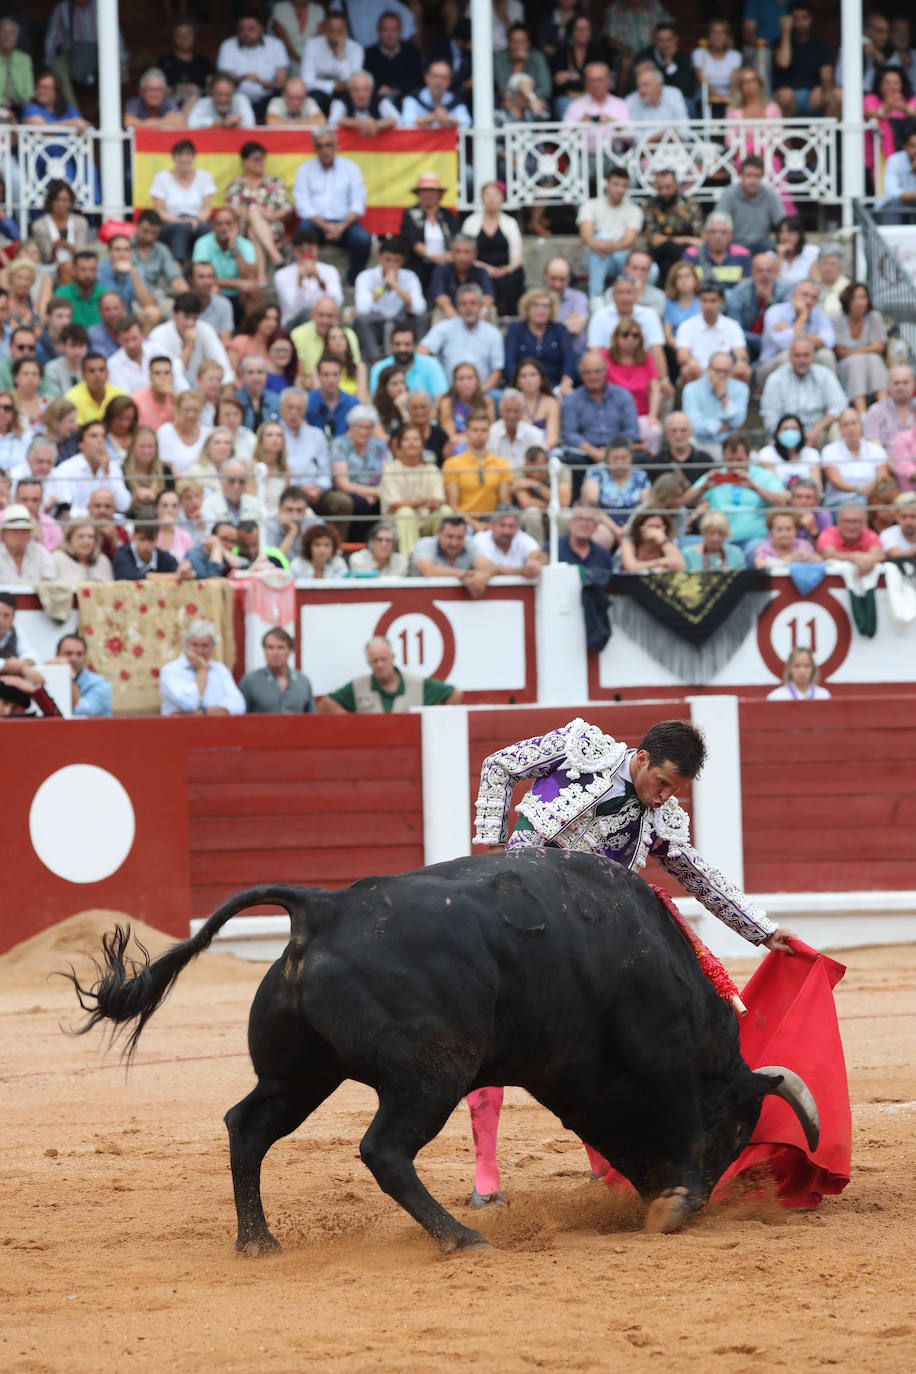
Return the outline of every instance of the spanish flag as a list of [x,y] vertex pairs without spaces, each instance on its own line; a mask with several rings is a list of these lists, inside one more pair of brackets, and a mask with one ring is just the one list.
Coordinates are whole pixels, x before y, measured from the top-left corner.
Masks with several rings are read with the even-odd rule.
[[[457,136],[453,129],[439,130],[393,130],[370,139],[342,129],[338,134],[338,151],[359,165],[367,188],[367,212],[362,222],[369,232],[379,235],[398,232],[403,209],[416,203],[412,190],[421,172],[436,172],[447,189],[442,204],[455,207],[458,175]],[[150,187],[156,172],[172,167],[170,149],[179,138],[189,138],[196,148],[196,166],[210,171],[218,188],[214,203],[221,205],[226,187],[241,170],[239,150],[246,142],[259,141],[267,150],[265,170],[282,178],[290,191],[298,165],[314,156],[310,129],[259,127],[255,129],[161,130],[135,130],[133,171],[134,205],[139,208],[151,206]]]

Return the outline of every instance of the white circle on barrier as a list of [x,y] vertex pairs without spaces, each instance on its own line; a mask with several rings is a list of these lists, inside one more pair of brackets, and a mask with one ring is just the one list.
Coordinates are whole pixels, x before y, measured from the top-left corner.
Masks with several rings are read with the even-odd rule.
[[404,671],[430,676],[434,674],[443,657],[444,647],[443,635],[439,627],[431,617],[420,612],[407,612],[397,617],[386,630],[385,636],[391,645],[397,666]]
[[108,771],[95,765],[76,764],[63,767],[47,777],[35,793],[29,812],[29,834],[38,859],[55,875],[71,883],[90,883],[103,880],[117,871],[130,853],[136,833],[135,814],[129,795],[119,780]]
[[827,608],[813,601],[799,600],[784,607],[775,617],[771,626],[770,637],[773,648],[778,657],[784,661],[793,647],[809,648],[818,663],[827,662],[837,646],[837,627]]

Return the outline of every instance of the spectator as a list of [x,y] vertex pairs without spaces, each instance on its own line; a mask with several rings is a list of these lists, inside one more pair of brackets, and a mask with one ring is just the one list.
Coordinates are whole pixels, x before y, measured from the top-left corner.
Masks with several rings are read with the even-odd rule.
[[789,495],[779,480],[769,469],[751,461],[747,442],[741,434],[731,434],[723,442],[722,465],[709,471],[692,486],[684,498],[687,505],[694,505],[701,499],[711,508],[727,514],[731,523],[733,541],[741,547],[749,561],[753,556],[755,547],[766,535],[765,514],[770,506],[788,506]]
[[677,88],[684,97],[690,116],[695,118],[696,112],[695,94],[696,80],[694,68],[690,57],[679,50],[679,31],[675,21],[669,19],[658,22],[653,31],[651,44],[642,48],[635,56],[634,67],[647,60],[654,62],[660,73],[665,85]]
[[[42,509],[43,483],[39,477],[23,476],[17,480],[13,497],[15,503],[25,506],[29,513],[33,526],[33,538],[49,552],[53,552],[62,541],[62,532],[60,526]],[[37,444],[39,454],[47,453],[52,462],[57,447],[40,436],[30,444],[29,452],[34,458]]]
[[684,257],[696,266],[699,278],[705,280],[716,279],[726,291],[734,287],[749,273],[750,253],[746,247],[733,241],[733,227],[731,216],[720,210],[715,210],[706,217],[703,233],[703,243],[699,248],[692,246],[686,250]]
[[98,324],[91,326],[88,332],[90,351],[101,355],[107,362],[119,348],[118,327],[127,316],[123,299],[116,290],[105,290],[99,300],[100,319]]
[[754,555],[755,568],[772,569],[796,562],[818,562],[822,561],[808,540],[799,535],[799,518],[794,510],[773,510],[768,512],[765,518],[769,537],[757,546]]
[[76,253],[73,260],[73,280],[57,287],[56,294],[70,301],[73,307],[72,322],[83,325],[87,329],[100,321],[99,304],[103,291],[97,280],[99,261],[95,254],[87,250],[83,250]]
[[298,373],[298,360],[290,334],[286,330],[276,329],[268,340],[267,359],[267,387],[278,396],[288,387],[294,384]]
[[342,244],[349,252],[348,281],[352,284],[367,262],[371,245],[371,237],[360,222],[366,208],[366,190],[362,175],[356,163],[337,155],[337,137],[332,129],[313,130],[312,139],[316,157],[300,163],[293,182],[293,198],[301,227],[315,232],[319,245],[328,241]]
[[74,255],[86,248],[89,240],[89,221],[76,211],[76,194],[68,183],[57,178],[49,182],[41,215],[31,226],[31,236],[38,245],[43,265],[56,265],[58,286],[54,294],[61,295],[60,286],[72,279]]
[[[341,365],[341,375],[340,386],[342,391],[363,403],[367,403],[369,398],[366,365],[359,359],[360,351],[358,344],[354,347],[352,340],[353,331],[340,324],[332,323],[327,331],[322,358],[336,359]],[[317,385],[317,370],[306,381],[313,390]]]
[[[57,450],[57,464],[76,453],[76,408],[62,396],[49,401],[43,417],[42,436],[54,443]],[[3,398],[0,394],[0,434],[1,436],[4,417],[2,409]]]
[[130,543],[130,535],[125,527],[116,523],[115,516],[116,509],[114,493],[105,486],[95,487],[89,482],[90,490],[87,506],[83,513],[102,537],[102,551],[111,561],[117,548]]
[[[45,34],[44,65],[52,69],[67,100],[74,105],[78,104],[74,90],[75,85],[87,92],[96,85],[99,64],[97,14],[96,0],[58,0],[51,12]],[[127,53],[120,30],[118,36],[119,55],[122,69],[126,67]]]
[[[750,155],[763,155],[769,151],[773,170],[780,171],[783,163],[772,151],[766,140],[768,131],[770,139],[781,131],[782,113],[778,104],[772,98],[756,65],[751,64],[738,69],[733,73],[730,102],[725,112],[726,128],[725,135],[726,145],[735,155],[735,165],[740,168],[742,160]],[[795,205],[787,194],[780,202],[790,213]],[[745,241],[736,229],[740,241]],[[767,125],[761,125],[761,121],[767,121]]]
[[302,533],[310,524],[319,523],[319,519],[310,510],[304,489],[291,481],[280,494],[275,515],[266,521],[264,538],[265,546],[270,554],[279,555],[285,560],[287,568],[300,542]]
[[282,178],[265,172],[267,151],[263,144],[251,140],[243,144],[239,154],[242,167],[241,173],[230,181],[225,192],[225,205],[235,212],[240,233],[250,240],[255,248],[259,280],[266,277],[266,263],[279,267],[283,260],[282,251],[285,241],[285,223],[294,207]]
[[373,361],[383,355],[386,338],[394,326],[415,323],[424,316],[426,307],[420,282],[416,275],[405,268],[406,247],[400,239],[388,237],[379,244],[377,265],[359,273],[355,285],[355,306],[357,314],[357,333],[360,338],[362,352]]
[[248,466],[238,458],[228,458],[223,464],[219,474],[219,490],[205,493],[202,516],[211,524],[229,521],[237,528],[240,521],[258,521],[263,515],[258,498],[244,490],[250,478]]
[[893,154],[886,160],[883,193],[875,205],[875,216],[881,224],[898,225],[910,222],[916,213],[916,125],[908,127],[902,150]]
[[700,314],[699,285],[694,268],[686,261],[682,260],[674,263],[668,270],[665,283],[665,302],[662,317],[665,343],[676,359],[676,331],[684,321]]
[[60,341],[62,353],[46,365],[44,376],[44,380],[51,392],[58,397],[64,397],[66,392],[80,383],[82,376],[82,364],[89,349],[89,335],[84,326],[68,324],[61,330]]
[[8,290],[7,319],[11,326],[28,329],[37,334],[41,326],[41,318],[32,301],[32,293],[37,277],[36,266],[26,257],[20,254],[6,269],[6,278]]
[[250,100],[256,113],[262,117],[271,96],[281,90],[288,76],[287,50],[278,38],[265,34],[260,17],[250,12],[240,14],[237,24],[236,37],[224,39],[216,56],[219,71],[228,73],[238,81],[238,90]]
[[423,172],[418,177],[412,193],[417,196],[418,204],[403,211],[399,233],[408,248],[407,267],[418,275],[425,292],[429,293],[431,273],[437,267],[451,262],[450,248],[458,226],[454,212],[442,206],[441,202],[446,190],[436,172]]
[[155,209],[144,209],[137,215],[135,233],[131,244],[131,261],[148,290],[164,302],[166,293],[175,295],[189,288],[170,250],[160,239],[163,221]]
[[347,431],[347,415],[358,403],[357,398],[342,391],[340,386],[342,366],[337,359],[326,356],[319,361],[317,368],[318,386],[310,392],[307,406],[306,417],[309,424],[314,425],[324,432],[329,442]]
[[251,241],[239,233],[238,218],[233,210],[222,206],[214,211],[210,219],[211,230],[196,240],[193,250],[193,261],[209,263],[213,267],[216,286],[229,301],[237,318],[241,317],[243,305],[261,297],[261,287],[255,247]]
[[830,115],[839,118],[840,106],[834,86],[832,55],[824,40],[811,34],[813,16],[808,0],[792,0],[788,14],[780,18],[780,40],[773,52],[773,78],[776,100],[785,116]]
[[709,279],[702,282],[699,290],[700,314],[687,319],[679,326],[676,334],[677,358],[683,382],[689,382],[701,377],[707,368],[714,353],[727,351],[734,359],[733,375],[736,380],[747,383],[752,379],[742,329],[737,322],[722,314],[726,289],[718,280]]
[[[866,93],[864,100],[864,114],[867,125],[878,132],[881,145],[881,162],[883,163],[897,152],[897,130],[902,131],[906,126],[898,121],[911,119],[916,109],[916,99],[907,73],[898,67],[886,66],[880,68],[876,74],[876,82],[873,93]],[[875,142],[867,132],[865,138],[865,164],[867,171],[875,175]]]
[[649,137],[653,140],[661,135],[663,126],[668,128],[673,135],[687,136],[686,125],[689,115],[684,95],[676,86],[664,84],[663,76],[655,60],[642,60],[634,68],[635,90],[626,96],[625,102],[633,125],[647,124],[659,126],[656,131]]
[[256,124],[255,112],[248,97],[238,89],[235,78],[227,72],[217,72],[212,82],[209,96],[193,97],[183,111],[188,130],[216,128],[254,128]]
[[717,453],[725,436],[741,429],[745,422],[750,394],[749,385],[733,377],[734,363],[730,353],[716,352],[710,358],[705,374],[684,387],[682,397],[684,409],[689,417],[694,434],[701,443],[705,443],[709,452]]
[[[256,436],[256,447],[252,462],[257,478],[258,494],[268,516],[274,516],[277,511],[280,497],[289,482],[289,476],[283,428],[277,419],[260,424]],[[261,475],[258,468],[262,465],[266,470],[266,475]]]
[[184,476],[198,458],[210,430],[201,423],[202,397],[195,388],[181,393],[174,401],[174,422],[163,424],[158,431],[158,440],[161,458],[177,476]]
[[57,644],[55,657],[47,661],[52,664],[63,664],[69,667],[71,672],[71,708],[73,718],[110,717],[112,713],[112,687],[107,679],[89,669],[87,665],[88,644],[81,634],[69,633],[62,636]]
[[770,306],[787,301],[791,289],[788,283],[777,279],[779,261],[772,251],[755,254],[751,261],[749,278],[745,278],[729,291],[726,300],[726,314],[740,324],[745,336],[745,343],[750,361],[755,362],[760,358],[766,312]]
[[482,390],[476,368],[471,363],[460,363],[455,367],[451,387],[439,400],[436,410],[437,421],[449,437],[452,454],[459,454],[466,446],[466,432],[468,419],[473,414],[481,410],[487,413],[491,423],[495,421],[496,415],[494,403]]
[[542,441],[542,432],[523,418],[524,400],[522,393],[515,388],[507,387],[502,392],[499,405],[499,418],[491,425],[487,443],[488,451],[507,460],[516,469],[523,463],[526,453],[533,447],[539,448]]
[[724,512],[717,510],[709,510],[701,518],[699,524],[700,542],[690,543],[683,551],[686,571],[712,571],[744,568],[746,564],[744,553],[738,546],[730,542],[731,526]]
[[81,582],[107,583],[114,579],[111,561],[102,550],[102,534],[92,523],[85,520],[71,519],[67,523],[61,545],[53,551],[54,578],[70,583]]
[[853,408],[843,409],[839,419],[840,439],[825,445],[821,454],[823,474],[826,484],[826,503],[828,507],[836,507],[858,501],[868,506],[877,483],[888,479],[890,475],[886,453],[880,445],[863,437],[862,416]]
[[801,219],[797,216],[786,216],[781,220],[776,233],[776,252],[781,262],[779,275],[782,280],[792,283],[807,280],[819,255],[817,245],[807,243]]
[[116,549],[112,561],[114,580],[144,581],[151,573],[155,578],[178,573],[178,561],[173,555],[159,548],[158,541],[160,530],[154,506],[140,508],[135,512],[132,542]]
[[[35,355],[44,368],[63,352],[60,338],[61,332],[72,319],[72,304],[65,299],[53,296],[49,300],[45,309],[45,323],[36,341]],[[7,325],[3,331],[4,336],[9,323],[7,315]]]
[[104,420],[106,428],[108,449],[112,457],[123,463],[132,444],[138,428],[138,414],[136,405],[131,397],[125,395],[114,397],[105,410]]
[[894,509],[897,519],[895,523],[880,532],[881,544],[887,558],[912,558],[916,552],[916,492],[911,490],[899,493],[894,502]]
[[522,22],[510,26],[507,35],[507,48],[494,54],[493,67],[494,82],[499,96],[505,95],[510,79],[514,75],[526,75],[532,83],[536,104],[536,114],[543,119],[549,117],[549,101],[552,89],[552,82],[549,64],[543,52],[532,47],[531,34]]
[[890,40],[891,52],[887,57],[887,61],[897,63],[902,69],[906,71],[912,84],[916,79],[916,51],[912,46],[912,37],[910,20],[905,16],[898,15],[891,20],[890,27]]
[[459,454],[445,460],[441,471],[445,482],[446,500],[453,510],[461,511],[475,530],[481,529],[485,523],[481,517],[492,513],[497,507],[509,505],[512,471],[508,461],[487,451],[491,417],[486,411],[477,411],[468,416],[466,435],[466,448]]
[[220,395],[216,418],[218,426],[226,426],[232,435],[232,450],[233,456],[240,459],[248,466],[253,456],[256,440],[253,432],[243,425],[244,407],[232,389],[226,388]]
[[522,577],[530,581],[538,580],[541,569],[548,561],[548,555],[542,551],[538,541],[521,529],[519,512],[514,510],[496,512],[492,520],[472,538],[471,554],[484,559],[493,569],[492,575]]
[[72,402],[76,408],[78,425],[84,426],[92,420],[102,420],[109,402],[115,397],[127,394],[122,389],[113,385],[108,379],[107,362],[101,353],[89,352],[84,357],[81,369],[82,381],[66,393],[66,399]]
[[651,308],[637,303],[638,283],[628,274],[623,274],[616,279],[611,290],[611,303],[595,311],[589,322],[587,333],[588,346],[608,349],[614,330],[622,317],[633,318],[640,326],[646,346],[654,360],[660,379],[664,379],[663,394],[673,394],[673,390],[668,381],[668,370],[664,347],[664,332],[657,312]]
[[515,314],[524,286],[524,274],[522,266],[522,240],[516,221],[502,210],[505,199],[504,191],[498,182],[487,182],[481,189],[482,210],[474,212],[466,219],[462,228],[462,233],[475,239],[477,248],[477,265],[485,268],[493,285],[496,308],[500,314]]
[[582,486],[582,500],[598,509],[598,526],[594,538],[606,548],[612,549],[620,542],[626,525],[633,514],[646,500],[651,481],[644,469],[633,467],[633,451],[627,439],[619,435],[608,440],[605,458],[586,476]]
[[887,333],[881,313],[874,308],[869,287],[863,282],[849,284],[840,297],[842,313],[836,324],[836,344],[837,368],[841,385],[855,408],[865,414],[869,395],[873,395],[879,403],[888,396],[889,374],[883,357],[887,342]]
[[[179,566],[178,575],[179,581],[192,579],[201,580],[230,576],[233,572],[248,567],[248,560],[244,558],[238,548],[240,533],[232,520],[218,520],[213,524],[211,532],[204,535],[200,542],[193,545]],[[201,521],[206,528],[206,519]]]
[[586,249],[586,269],[588,276],[588,292],[592,303],[602,296],[608,275],[614,276],[623,271],[627,252],[633,245],[643,225],[643,212],[628,195],[629,174],[625,169],[612,167],[608,173],[605,198],[587,200],[579,209],[577,216],[579,235]]
[[[310,380],[316,372],[319,361],[328,352],[327,343],[330,329],[340,321],[339,307],[330,296],[319,296],[312,308],[310,320],[292,330],[291,337],[299,359],[302,374],[310,386],[314,385]],[[354,362],[361,362],[361,352],[357,336],[348,326],[345,331]]]
[[776,425],[773,442],[759,450],[757,460],[762,465],[772,468],[783,484],[789,491],[794,491],[797,480],[803,478],[811,482],[819,499],[822,494],[821,465],[821,455],[816,448],[805,444],[801,422],[797,416],[789,414],[781,417]]
[[610,573],[613,569],[613,560],[609,551],[594,539],[598,524],[598,512],[583,501],[578,501],[570,513],[567,534],[559,536],[557,557],[558,561],[583,567],[591,572]]
[[154,208],[162,223],[159,233],[160,240],[179,262],[185,262],[197,240],[210,231],[213,211],[212,202],[217,187],[209,171],[195,168],[196,147],[190,139],[184,138],[176,142],[170,150],[173,167],[156,173],[151,184],[150,193]]
[[422,390],[432,399],[446,392],[448,384],[442,367],[437,359],[417,352],[416,327],[412,322],[395,325],[391,332],[390,339],[391,353],[374,364],[369,375],[369,388],[373,393],[376,389],[382,372],[390,366],[396,366],[404,371],[406,384],[410,390]]
[[299,76],[292,76],[287,79],[280,94],[275,96],[269,101],[266,109],[265,122],[267,126],[290,126],[303,128],[323,125],[327,120],[319,105],[308,93],[306,86]]
[[0,19],[0,93],[6,118],[17,117],[33,98],[35,87],[32,60],[28,51],[17,48],[20,36],[20,25],[13,17],[5,16]]
[[[197,458],[186,470],[187,476],[180,481],[197,479],[202,485],[202,494],[219,492],[219,475],[225,461],[231,457],[240,457],[235,451],[235,437],[227,425],[218,424],[208,433]],[[244,459],[246,468],[250,469],[250,462]],[[246,434],[251,431],[243,430]],[[254,450],[252,446],[252,458]]]
[[328,119],[329,124],[337,128],[350,130],[365,137],[374,137],[393,128],[398,124],[400,116],[397,108],[387,97],[378,95],[374,89],[374,79],[366,70],[357,70],[348,77],[345,90],[331,101]]
[[572,391],[576,367],[571,340],[564,325],[557,323],[557,302],[548,289],[535,287],[526,292],[519,302],[520,320],[510,324],[505,341],[505,371],[513,376],[523,359],[530,357],[536,357],[546,373],[553,389],[560,398]]
[[588,322],[588,299],[585,293],[571,287],[571,268],[565,258],[555,257],[548,261],[544,270],[544,283],[557,299],[558,308],[557,322],[564,324],[571,338],[573,354],[577,364],[586,345],[585,333]]
[[487,392],[500,385],[504,364],[504,342],[500,331],[493,325],[480,319],[484,300],[477,285],[467,284],[457,291],[458,314],[455,318],[442,320],[431,329],[418,346],[419,353],[437,356],[445,371],[447,378],[451,379],[457,364],[466,361],[473,363],[477,371],[482,390]]
[[291,569],[297,580],[311,580],[329,578],[344,578],[349,574],[346,560],[340,552],[340,538],[335,525],[314,524],[306,528],[302,536],[299,556],[292,561]]
[[658,453],[662,439],[662,427],[658,417],[661,400],[661,390],[656,366],[652,354],[647,354],[642,330],[634,319],[623,316],[615,328],[607,355],[607,382],[631,392],[636,406],[640,441],[652,456]]
[[825,560],[852,561],[860,576],[864,576],[883,560],[885,555],[879,535],[867,527],[865,510],[862,504],[852,501],[842,505],[836,510],[835,524],[824,529],[817,540],[816,548]]
[[659,0],[648,0],[644,3],[639,3],[635,0],[613,0],[605,12],[604,30],[613,51],[617,54],[620,88],[626,88],[633,63],[634,54],[647,46],[657,28],[672,17],[664,8]]
[[376,29],[378,42],[365,48],[364,68],[374,79],[377,94],[400,104],[408,93],[418,89],[423,83],[423,67],[418,49],[414,42],[403,42],[403,26],[400,14],[386,9],[378,18]]
[[564,461],[572,463],[587,459],[590,464],[604,462],[608,435],[618,435],[632,442],[638,440],[638,422],[636,406],[632,396],[622,388],[607,383],[607,360],[599,350],[590,347],[582,357],[579,370],[582,386],[565,398],[562,405],[561,434],[565,448]]
[[439,61],[431,61],[427,69],[423,85],[405,98],[402,105],[400,123],[401,127],[426,129],[468,127],[471,122],[469,111],[451,87],[452,73],[447,63]]
[[335,267],[318,262],[318,236],[310,229],[297,229],[292,236],[291,245],[294,262],[281,268],[274,274],[273,283],[279,301],[282,327],[291,328],[303,322],[320,298],[327,297],[339,308],[343,303],[343,292],[339,274]]
[[815,346],[815,362],[835,373],[837,368],[833,350],[835,335],[834,327],[825,313],[817,304],[818,288],[814,282],[804,280],[794,286],[789,300],[771,305],[765,311],[757,375],[758,383],[762,385],[774,370],[788,361],[790,345],[795,338],[807,336]]
[[174,363],[180,363],[185,376],[192,386],[196,383],[199,368],[204,359],[213,359],[222,366],[224,378],[231,379],[232,371],[226,351],[215,329],[200,319],[202,302],[194,292],[180,294],[175,300],[172,319],[156,327],[149,335],[149,341],[157,352],[170,357]]
[[9,391],[0,391],[0,468],[7,473],[14,471],[24,461],[28,440],[28,432],[19,413],[13,394]]
[[[150,363],[157,354],[155,349],[144,337],[139,322],[131,316],[124,316],[116,327],[119,346],[108,362],[109,380],[131,395],[145,390],[149,384]],[[170,387],[174,381],[171,360],[167,360],[169,365],[169,375]],[[186,382],[182,373],[182,389],[186,389]],[[172,418],[171,413],[164,418]]]
[[37,651],[29,644],[26,631],[22,623],[15,625],[15,615],[17,607],[16,598],[12,592],[0,591],[0,670],[5,675],[22,675],[32,671],[36,679],[42,681],[41,675],[35,668],[38,658]]
[[366,657],[371,673],[359,676],[319,700],[318,711],[326,713],[363,712],[375,713],[405,711],[415,707],[442,704],[460,704],[463,694],[452,684],[401,672],[395,665],[393,652],[388,641],[380,636],[370,640],[366,647]]
[[[351,406],[346,415],[346,433],[335,438],[330,445],[331,470],[335,488],[350,497],[353,517],[377,517],[380,511],[379,490],[383,468],[390,461],[391,455],[387,443],[373,433],[378,421],[378,413],[374,407],[357,404]],[[351,524],[351,536],[358,537],[366,526]]]
[[879,443],[887,450],[891,450],[894,441],[901,432],[916,426],[916,380],[911,369],[904,364],[890,369],[888,381],[889,395],[884,399],[873,403],[866,412],[864,423],[864,433],[867,438]]
[[137,429],[122,466],[122,472],[125,483],[132,496],[132,509],[136,506],[155,504],[162,492],[174,486],[174,475],[171,468],[160,459],[156,431],[142,424]]
[[408,559],[419,537],[436,533],[442,515],[449,514],[442,475],[437,466],[423,462],[423,435],[419,426],[408,422],[397,432],[392,441],[394,460],[384,466],[379,491],[381,512],[386,515],[393,515],[401,553]]
[[568,16],[563,13],[563,7],[559,6],[553,10],[555,29],[550,43],[539,41],[539,47],[550,60],[553,83],[553,117],[562,121],[566,110],[573,100],[585,94],[585,70],[592,63],[607,65],[610,54],[604,40],[596,37],[591,19],[578,11],[578,3],[567,6]]
[[454,578],[460,581],[472,599],[478,599],[483,593],[489,580],[489,571],[485,560],[471,555],[468,537],[468,523],[461,514],[451,514],[443,517],[437,534],[420,539],[414,547],[411,560],[410,575],[414,577],[437,578]]
[[132,393],[137,407],[140,423],[156,431],[161,427],[174,421],[174,409],[175,391],[173,362],[167,355],[154,354],[149,361],[149,386],[139,388]]
[[845,275],[845,250],[838,244],[826,243],[820,249],[817,262],[813,266],[811,275],[819,284],[819,303],[831,320],[835,321],[841,312],[840,297],[842,293],[850,283],[850,278]]
[[46,403],[46,396],[41,394],[42,368],[35,357],[20,357],[14,362],[11,369],[13,378],[13,399],[22,422],[34,428],[39,425]]
[[326,111],[331,98],[342,93],[350,76],[364,65],[364,48],[349,36],[346,16],[337,11],[327,15],[324,25],[324,32],[306,40],[303,49],[301,68],[301,77],[309,92]]
[[243,425],[253,431],[265,422],[279,419],[279,406],[277,394],[267,388],[267,365],[264,358],[256,354],[252,354],[242,360],[239,370],[241,384],[235,393],[243,408]]
[[451,241],[450,261],[442,262],[433,269],[429,282],[429,295],[436,308],[447,318],[453,318],[457,315],[456,298],[458,289],[465,284],[475,284],[481,289],[483,300],[483,310],[489,312],[494,303],[494,288],[487,269],[475,261],[477,250],[476,240],[464,234],[456,234]]
[[216,271],[211,263],[198,261],[190,264],[188,271],[188,279],[190,283],[190,293],[198,297],[200,308],[199,321],[208,326],[215,332],[225,352],[234,335],[235,325],[233,308],[228,299],[218,291],[216,284]]
[[245,713],[245,701],[226,666],[213,659],[213,654],[220,641],[216,628],[210,621],[199,619],[191,623],[184,635],[184,651],[177,659],[163,665],[160,675],[160,686],[163,716],[240,715]]
[[731,26],[723,19],[712,19],[709,24],[708,37],[705,45],[700,45],[693,51],[691,59],[701,89],[705,89],[710,110],[713,117],[722,116],[728,103],[733,74],[741,67],[742,61],[741,55],[733,46]]
[[621,570],[628,573],[647,572],[680,572],[685,568],[684,557],[674,541],[674,524],[668,513],[655,513],[640,511],[634,518],[621,540],[619,557]]
[[161,69],[153,67],[146,70],[140,78],[138,85],[138,95],[127,100],[124,107],[123,120],[124,128],[169,129],[183,126],[184,120],[177,101],[169,94],[166,76]]
[[364,576],[405,577],[408,571],[408,561],[403,553],[397,551],[397,532],[395,526],[387,522],[381,521],[370,530],[367,547],[355,550],[350,556],[350,575],[357,574]]
[[560,441],[561,411],[560,403],[554,395],[548,377],[541,364],[536,358],[530,357],[521,362],[511,380],[511,385],[521,393],[523,405],[523,418],[541,432],[539,440],[549,450],[553,450]]
[[172,25],[172,51],[158,58],[155,64],[164,74],[172,95],[181,104],[200,96],[210,83],[215,71],[210,58],[196,50],[196,28],[188,18],[180,18]]
[[815,345],[806,335],[793,340],[789,352],[789,361],[778,368],[767,378],[760,401],[761,417],[768,432],[772,433],[779,418],[786,414],[797,414],[803,422],[805,443],[820,449],[830,429],[846,406],[846,398],[835,375],[825,367],[814,363]]
[[732,220],[735,238],[753,254],[768,250],[775,230],[784,217],[782,201],[776,192],[764,183],[764,161],[758,154],[749,154],[742,162],[739,181],[731,183],[720,195],[717,204],[718,210],[726,212]]
[[831,695],[827,689],[819,685],[817,681],[819,670],[810,648],[803,646],[795,646],[790,651],[784,667],[784,683],[767,694],[767,700],[822,700],[829,699]]
[[310,0],[279,0],[272,8],[268,26],[271,32],[283,43],[290,61],[290,66],[298,69],[301,64],[305,42],[320,33],[325,17],[325,6]]
[[315,713],[316,707],[310,680],[290,663],[290,656],[294,649],[294,639],[283,627],[275,626],[265,633],[262,642],[266,666],[248,671],[240,680],[239,689],[244,699],[247,714],[290,714]]
[[676,172],[662,168],[655,175],[655,196],[645,201],[643,207],[644,215],[643,232],[661,273],[669,278],[672,267],[683,257],[685,249],[692,246],[698,248],[703,244],[701,211],[697,202],[680,194]]

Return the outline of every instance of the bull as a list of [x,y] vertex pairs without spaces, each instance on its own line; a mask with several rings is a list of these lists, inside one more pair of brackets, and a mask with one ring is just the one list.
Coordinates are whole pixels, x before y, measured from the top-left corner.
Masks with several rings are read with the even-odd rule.
[[701,973],[692,950],[646,882],[612,861],[587,854],[547,848],[456,860],[395,876],[362,879],[341,892],[271,884],[239,892],[216,910],[196,934],[151,961],[129,957],[130,927],[106,935],[96,983],[88,989],[69,973],[87,1018],[79,1034],[106,1020],[125,1032],[128,1063],[145,1025],[185,967],[232,916],[255,904],[276,903],[291,915],[290,941],[259,986],[249,1016],[249,1048],[258,1086],[226,1114],[240,1250],[255,1255],[280,1248],[267,1226],[260,1194],[261,1164],[271,1145],[297,1128],[347,1078],[375,1088],[379,1107],[360,1144],[360,1157],[383,1189],[448,1250],[486,1245],[484,1238],[449,1214],[423,1186],[412,1162],[470,1090],[492,1084],[519,1085],[610,1161],[651,1204],[654,1230],[673,1230],[704,1205],[717,1181],[749,1141],[765,1094],[776,1093],[792,1106],[813,1148],[819,1131],[814,1099],[798,1075],[777,1066],[752,1072],[739,1052],[737,1017]]

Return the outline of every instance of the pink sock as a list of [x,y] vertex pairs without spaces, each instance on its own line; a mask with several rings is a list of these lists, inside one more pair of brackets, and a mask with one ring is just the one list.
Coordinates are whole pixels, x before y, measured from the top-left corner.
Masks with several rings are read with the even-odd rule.
[[583,1142],[592,1173],[604,1177],[608,1172],[611,1166],[607,1160],[591,1147]]
[[482,1195],[498,1192],[500,1179],[496,1156],[496,1150],[499,1120],[505,1090],[501,1087],[484,1087],[466,1095],[470,1113],[476,1158],[475,1187],[478,1193]]

